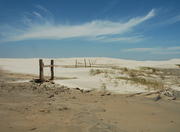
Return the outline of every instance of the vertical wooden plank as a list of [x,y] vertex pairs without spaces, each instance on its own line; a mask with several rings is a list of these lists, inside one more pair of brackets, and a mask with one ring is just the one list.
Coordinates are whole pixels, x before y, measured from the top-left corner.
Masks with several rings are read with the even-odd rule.
[[50,66],[51,69],[51,79],[49,80],[54,80],[54,60],[51,60],[51,65],[50,63],[51,67]]
[[78,63],[76,58],[75,67],[77,68]]
[[39,78],[42,83],[44,80],[44,76],[43,65],[44,67],[43,60],[42,59],[39,59]]
[[86,68],[86,59],[84,59],[84,62]]

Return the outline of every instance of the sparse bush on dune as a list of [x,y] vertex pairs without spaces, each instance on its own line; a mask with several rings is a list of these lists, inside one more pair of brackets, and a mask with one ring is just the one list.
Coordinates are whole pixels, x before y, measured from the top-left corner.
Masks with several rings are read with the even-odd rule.
[[140,70],[144,72],[154,74],[160,71],[159,69],[151,67],[140,67]]
[[132,78],[133,78],[137,76],[138,75],[134,72],[131,72],[131,71],[127,74]]
[[88,72],[91,73],[89,74],[93,76],[99,74],[104,73],[102,70],[98,69],[92,69]]
[[105,77],[108,77],[108,74],[114,74],[115,72],[111,70],[103,69],[92,69],[89,71],[90,75],[94,75],[92,76],[97,75],[103,73],[105,74]]
[[129,81],[132,81],[134,83],[146,86],[150,89],[163,89],[164,88],[164,84],[161,82],[154,80],[149,80],[144,78],[138,77],[116,77],[116,79],[121,79]]
[[128,68],[124,67],[126,68],[122,68],[122,71],[127,72],[128,70]]
[[104,79],[106,79],[111,86],[111,83],[114,87],[118,87],[121,80],[126,80],[127,82],[125,83],[132,83],[132,85],[135,84],[146,86],[149,89],[155,89],[153,90],[159,89],[157,90],[163,89],[168,86],[172,84],[173,85],[178,85],[179,87],[179,73],[180,73],[179,69],[167,69],[148,67],[140,67],[140,69],[132,69],[124,67],[124,68],[116,66],[113,66],[108,69],[107,68],[95,69],[91,69],[89,74],[94,76],[99,74],[103,74]]

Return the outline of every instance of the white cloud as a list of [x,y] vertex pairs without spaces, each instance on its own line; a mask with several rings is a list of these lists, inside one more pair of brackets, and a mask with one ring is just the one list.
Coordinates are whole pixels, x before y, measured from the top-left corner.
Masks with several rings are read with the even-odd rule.
[[176,54],[180,55],[180,51],[155,51],[157,52],[153,52],[153,54],[166,55],[178,55]]
[[180,15],[178,15],[173,17],[172,17],[162,23],[165,25],[172,24],[179,22],[180,22]]
[[169,47],[166,49],[171,50],[180,50],[180,46],[178,47],[179,46],[175,47]]
[[152,54],[163,54],[161,55],[166,54],[170,54],[168,55],[173,54],[180,54],[180,47],[176,46],[178,47],[169,47],[163,48],[159,47],[153,48],[136,48],[124,49],[121,51],[126,52],[137,52],[135,53],[139,52],[138,53],[144,52]]
[[99,40],[105,42],[115,42],[120,41],[130,43],[134,43],[139,42],[145,40],[144,36],[140,35],[138,36],[134,36],[128,37],[130,36],[126,37],[111,37],[105,36],[97,37],[96,40]]
[[41,18],[42,18],[41,14],[35,11],[33,11],[33,14],[38,17]]
[[125,49],[122,51],[127,52],[142,52],[153,51],[155,49],[151,48],[133,48],[129,49]]
[[[128,21],[123,23],[121,22],[105,21],[99,20],[95,20],[83,24],[75,25],[59,24],[55,24],[48,20],[42,17],[44,16],[39,13],[34,11],[32,14],[33,14],[40,19],[44,21],[44,23],[41,22],[39,25],[36,21],[34,24],[31,20],[26,18],[27,23],[26,28],[17,28],[12,35],[9,34],[5,36],[4,35],[5,41],[17,41],[33,39],[64,39],[77,37],[81,37],[90,38],[96,40],[100,40],[108,42],[116,41],[120,41],[135,42],[143,40],[143,37],[137,36],[124,37],[112,38],[111,35],[122,35],[127,32],[132,30],[134,27],[151,18],[155,16],[155,12],[153,8],[146,16],[133,18]],[[46,11],[46,12],[48,11],[44,8],[40,6],[37,7],[40,8]],[[22,32],[17,32],[17,30],[19,30]],[[104,39],[103,37],[99,36],[104,36]]]

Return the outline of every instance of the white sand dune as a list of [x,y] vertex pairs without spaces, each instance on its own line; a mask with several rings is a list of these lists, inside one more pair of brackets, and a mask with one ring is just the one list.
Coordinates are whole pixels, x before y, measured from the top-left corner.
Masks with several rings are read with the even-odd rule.
[[[57,80],[54,82],[74,88],[78,87],[84,89],[102,89],[102,84],[106,82],[106,89],[113,92],[124,93],[128,93],[145,92],[146,90],[144,86],[139,86],[128,84],[123,81],[121,81],[120,80],[118,88],[117,86],[109,85],[106,79],[103,78],[102,75],[94,76],[90,76],[89,72],[91,68],[90,67],[86,68],[82,67],[78,68],[74,68],[76,59],[77,60],[79,65],[84,65],[84,58],[62,58],[58,59],[54,59],[55,61],[55,65],[60,65],[60,67],[56,67],[55,70],[55,76],[58,77],[68,77],[70,78],[75,77],[78,79]],[[87,64],[88,66],[89,64],[89,60],[93,63],[98,66],[114,66],[132,68],[137,68],[143,66],[149,67],[170,68],[177,68],[176,64],[180,64],[180,59],[174,59],[166,61],[142,61],[126,60],[122,59],[104,58],[99,58],[95,57],[97,58],[86,58]],[[4,70],[7,70],[11,72],[19,73],[34,74],[38,75],[39,71],[39,62],[37,58],[33,59],[0,59],[0,68]],[[45,75],[50,75],[50,71],[49,68],[45,68]],[[50,59],[44,59],[44,63],[47,65],[50,64]],[[71,66],[71,68],[63,67],[65,66]]]

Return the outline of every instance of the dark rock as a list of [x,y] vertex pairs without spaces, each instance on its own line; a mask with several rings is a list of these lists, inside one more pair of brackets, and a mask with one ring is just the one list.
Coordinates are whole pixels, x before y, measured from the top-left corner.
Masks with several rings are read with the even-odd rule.
[[39,112],[48,113],[50,113],[50,110],[40,109]]
[[59,111],[62,111],[70,109],[67,107],[61,107],[63,108],[58,108]]
[[162,96],[158,95],[152,100],[157,101],[161,99],[161,97]]
[[48,97],[49,98],[55,97],[54,96],[54,94],[53,94]]
[[79,90],[81,89],[77,87],[77,88],[74,89]]
[[36,130],[38,128],[31,128],[30,131]]
[[101,93],[101,96],[105,96],[104,92],[102,95]]
[[106,95],[111,95],[110,91],[109,93],[106,93]]

